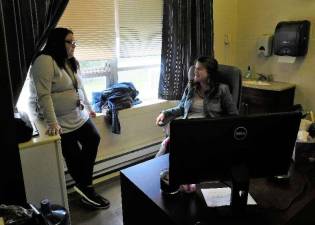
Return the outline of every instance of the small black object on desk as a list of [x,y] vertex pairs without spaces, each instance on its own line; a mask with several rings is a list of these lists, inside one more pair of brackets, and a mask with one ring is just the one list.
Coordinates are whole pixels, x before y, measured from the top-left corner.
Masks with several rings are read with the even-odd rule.
[[179,192],[179,186],[177,185],[170,185],[169,178],[169,170],[167,169],[163,170],[162,170],[160,174],[160,185],[162,194],[168,195],[172,195],[180,193]]

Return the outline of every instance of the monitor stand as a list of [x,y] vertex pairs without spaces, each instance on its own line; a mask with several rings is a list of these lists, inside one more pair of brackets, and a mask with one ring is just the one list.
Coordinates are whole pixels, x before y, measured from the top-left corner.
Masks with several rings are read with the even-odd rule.
[[238,166],[234,166],[231,170],[232,181],[231,196],[231,200],[230,205],[232,209],[232,213],[236,215],[244,213],[247,205],[248,194],[249,190],[249,173],[248,168],[244,165],[236,165]]

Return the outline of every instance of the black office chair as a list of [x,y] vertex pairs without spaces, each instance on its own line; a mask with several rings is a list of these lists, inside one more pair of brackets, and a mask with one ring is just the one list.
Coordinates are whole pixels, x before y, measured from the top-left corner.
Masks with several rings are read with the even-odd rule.
[[[233,99],[238,109],[239,110],[240,110],[241,102],[242,80],[241,70],[234,66],[224,65],[218,65],[218,70],[220,81],[221,82],[228,85]],[[189,80],[193,80],[194,76],[194,65],[189,68],[188,74],[188,78]]]

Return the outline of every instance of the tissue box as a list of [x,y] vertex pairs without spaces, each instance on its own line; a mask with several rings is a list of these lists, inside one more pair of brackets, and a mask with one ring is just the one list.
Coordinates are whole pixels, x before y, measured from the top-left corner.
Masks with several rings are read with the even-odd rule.
[[293,158],[296,163],[306,163],[315,162],[315,142],[296,142],[294,152]]

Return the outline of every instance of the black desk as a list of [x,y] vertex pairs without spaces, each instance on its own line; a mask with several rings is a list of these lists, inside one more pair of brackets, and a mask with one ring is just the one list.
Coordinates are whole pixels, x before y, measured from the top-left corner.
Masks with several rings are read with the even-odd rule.
[[[286,224],[299,224],[299,216],[303,209],[308,207],[309,214],[310,219],[313,212],[309,205],[314,205],[315,193],[314,180],[305,179],[306,175],[301,175],[293,170],[292,174],[290,184],[281,185],[268,182],[266,179],[259,179],[251,180],[250,191],[253,196],[260,204],[261,201],[263,205],[248,207],[244,216],[235,217],[230,214],[230,207],[212,208],[207,208],[204,200],[199,189],[195,194],[187,194],[181,193],[175,196],[163,196],[160,191],[159,174],[162,169],[168,168],[168,155],[163,156],[153,159],[128,168],[121,171],[121,188],[123,217],[124,225],[140,225],[144,224],[157,225],[166,225],[170,224],[177,225],[184,225],[203,224],[222,224],[227,225],[231,224],[235,225],[240,224],[244,225],[249,224],[253,225],[257,224],[261,225]],[[288,201],[287,197],[290,192],[298,197]],[[302,186],[297,183],[302,183],[300,177],[304,177],[305,186]],[[277,204],[283,207],[281,210],[274,207]],[[309,224],[315,224],[313,219]],[[282,200],[279,196],[283,193]],[[146,218],[150,218],[149,222]]]

